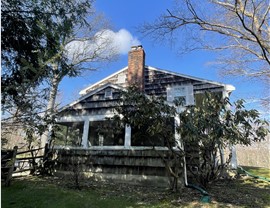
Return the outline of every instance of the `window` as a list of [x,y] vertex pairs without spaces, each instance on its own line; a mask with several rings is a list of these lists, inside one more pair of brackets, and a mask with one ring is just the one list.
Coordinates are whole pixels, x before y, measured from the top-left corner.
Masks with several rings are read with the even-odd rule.
[[118,78],[116,82],[117,84],[121,84],[125,83],[126,79],[126,74],[120,74],[119,73]]
[[193,85],[182,85],[184,86],[178,85],[180,86],[172,86],[168,88],[167,89],[167,101],[172,103],[176,101],[177,101],[178,106],[182,106],[183,107],[189,105],[194,105],[194,98]]
[[174,99],[174,103],[178,106],[186,106],[186,96],[175,96]]
[[118,126],[115,122],[108,120],[104,120],[106,121],[94,121],[90,122],[88,139],[90,142],[92,146],[120,146],[124,145],[125,130],[124,127]]
[[113,89],[109,88],[105,90],[105,98],[112,98],[113,97],[112,94],[112,90]]
[[57,124],[54,126],[53,135],[55,138],[55,144],[58,145],[78,146],[82,145],[81,144],[81,141],[82,139],[84,122],[69,122],[65,123]]

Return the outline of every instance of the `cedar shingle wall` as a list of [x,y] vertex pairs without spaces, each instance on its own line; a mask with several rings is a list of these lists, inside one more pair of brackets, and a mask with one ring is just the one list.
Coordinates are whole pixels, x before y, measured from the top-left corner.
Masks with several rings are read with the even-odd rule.
[[73,149],[69,150],[58,150],[57,170],[68,170],[68,164],[71,164],[79,160],[84,167],[84,169],[94,173],[96,172],[103,173],[124,174],[145,175],[162,176],[166,176],[167,174],[164,163],[160,155],[161,153],[164,157],[168,157],[169,152],[165,150],[158,153],[154,150],[88,150]]

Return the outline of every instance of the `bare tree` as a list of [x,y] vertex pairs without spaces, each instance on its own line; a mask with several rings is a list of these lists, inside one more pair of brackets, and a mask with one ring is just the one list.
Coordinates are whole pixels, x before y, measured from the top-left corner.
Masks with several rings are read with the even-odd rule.
[[53,121],[53,112],[56,107],[55,101],[59,84],[63,78],[67,76],[71,77],[80,76],[85,69],[92,70],[97,69],[97,63],[107,61],[114,57],[114,50],[108,47],[110,40],[106,34],[108,24],[105,19],[94,10],[94,0],[67,0],[62,1],[58,0],[54,1],[46,0],[29,0],[24,2],[17,0],[13,1],[3,1],[4,7],[0,9],[4,16],[3,20],[4,24],[1,28],[4,37],[1,41],[3,48],[2,55],[4,59],[2,66],[3,70],[1,82],[3,87],[3,98],[1,102],[3,105],[4,118],[10,122],[22,124],[24,128],[36,127],[34,133],[42,134]]
[[[80,38],[75,37],[66,42],[63,43],[63,51],[60,52],[60,54],[56,54],[56,60],[53,60],[52,65],[52,75],[49,81],[50,87],[51,85],[47,109],[50,114],[54,112],[55,108],[55,101],[57,93],[58,87],[62,79],[66,76],[72,77],[81,75],[85,71],[93,71],[99,69],[97,63],[107,62],[111,61],[115,59],[117,54],[115,50],[111,48],[110,39],[107,39],[102,35],[107,32],[104,30],[97,33],[93,36]],[[57,60],[57,56],[61,56],[61,59],[64,55],[68,60],[67,65],[63,68],[61,64],[61,60]],[[104,41],[100,41],[101,38]]]
[[[51,76],[48,82],[50,86],[50,90],[47,107],[46,116],[51,117],[56,111],[56,99],[59,85],[63,78],[67,76],[72,77],[80,76],[86,71],[95,71],[100,67],[102,63],[107,63],[116,59],[117,57],[117,49],[112,43],[112,39],[108,35],[108,30],[109,26],[106,20],[103,16],[97,14],[93,11],[89,11],[90,16],[88,17],[88,21],[84,27],[76,28],[75,25],[73,29],[76,33],[66,38],[64,33],[60,34],[60,49],[53,58],[48,61],[51,63]],[[41,145],[45,145],[45,141],[47,138],[49,132],[46,131],[42,140],[43,144]]]
[[[147,35],[150,34],[152,37],[160,39],[180,40],[181,46],[181,52],[189,52],[193,50],[203,49],[212,50],[219,50],[222,55],[216,62],[223,69],[222,72],[227,75],[242,76],[248,78],[254,78],[263,82],[269,85],[270,79],[270,11],[270,0],[209,0],[205,1],[179,0],[173,10],[167,10],[167,13],[162,15],[153,23],[146,23],[142,28],[142,32]],[[269,101],[270,97],[264,99]]]

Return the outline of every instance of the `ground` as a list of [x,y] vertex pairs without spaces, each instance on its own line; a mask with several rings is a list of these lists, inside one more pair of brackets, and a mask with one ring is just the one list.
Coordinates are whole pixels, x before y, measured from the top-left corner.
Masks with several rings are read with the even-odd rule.
[[[42,177],[33,176],[14,178],[10,187],[2,187],[2,202],[1,204],[3,208],[23,207],[28,208],[34,207],[47,208],[55,207],[59,208],[63,207],[67,208],[72,207],[107,207],[109,208],[118,207],[116,208],[125,207],[131,208],[140,207],[150,208],[159,207],[171,208],[176,207],[239,207],[252,207],[265,208],[270,207],[270,182],[245,176],[239,176],[237,179],[218,181],[210,185],[208,191],[211,196],[211,204],[200,202],[201,195],[198,191],[188,188],[183,188],[175,193],[167,189],[161,188],[134,186],[123,184],[117,184],[110,182],[100,182],[89,180],[80,183],[81,189],[79,190],[75,189],[72,178]],[[266,174],[270,174],[269,170]]]

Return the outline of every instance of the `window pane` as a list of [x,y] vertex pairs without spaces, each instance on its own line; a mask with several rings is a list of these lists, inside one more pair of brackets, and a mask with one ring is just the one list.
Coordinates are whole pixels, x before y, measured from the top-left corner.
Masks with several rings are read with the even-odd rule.
[[179,106],[186,106],[186,96],[177,96],[174,98],[174,102]]
[[70,122],[66,123],[63,123],[55,125],[54,132],[55,140],[55,144],[59,145],[76,146],[81,146],[81,141],[82,139],[84,122]]
[[88,140],[89,140],[92,146],[107,146],[124,145],[125,128],[117,126],[116,122],[105,120],[107,121],[96,121],[90,122],[89,131],[89,136]]

